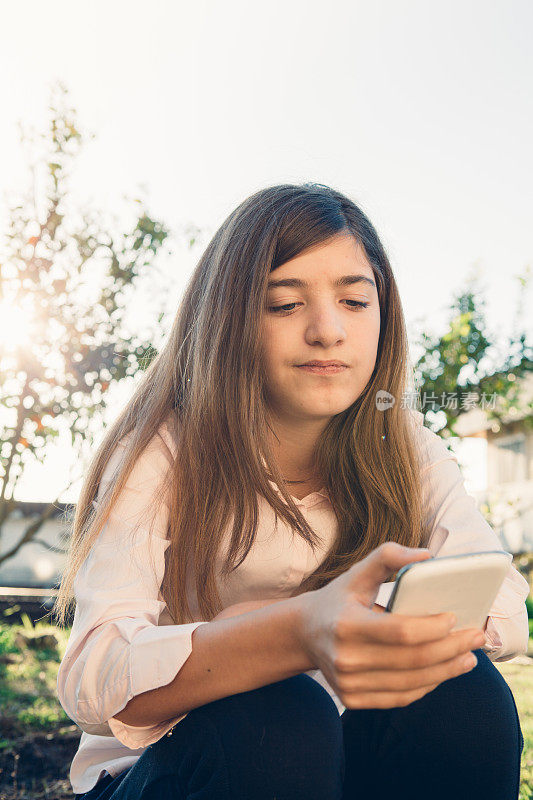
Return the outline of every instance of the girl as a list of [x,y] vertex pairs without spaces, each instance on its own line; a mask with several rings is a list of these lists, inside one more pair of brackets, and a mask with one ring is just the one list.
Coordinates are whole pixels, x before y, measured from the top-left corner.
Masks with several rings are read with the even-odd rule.
[[95,454],[78,500],[70,550],[55,609],[59,623],[64,625],[72,593],[76,602],[73,626],[56,682],[61,705],[83,731],[69,774],[77,800],[180,799],[322,800],[402,797],[507,800],[517,796],[523,739],[512,693],[492,661],[503,661],[527,650],[527,582],[512,565],[482,630],[453,631],[449,615],[415,616],[383,614],[398,568],[431,556],[501,548],[499,540],[466,493],[456,458],[404,401],[411,374],[402,308],[392,269],[374,227],[357,205],[338,191],[316,184],[274,186],[253,194],[231,213],[207,246],[188,285],[166,344]]

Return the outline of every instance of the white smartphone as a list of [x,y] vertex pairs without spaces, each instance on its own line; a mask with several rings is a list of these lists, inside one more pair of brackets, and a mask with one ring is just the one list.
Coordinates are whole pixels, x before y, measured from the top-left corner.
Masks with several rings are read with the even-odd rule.
[[457,618],[456,624],[452,630],[475,628],[483,629],[491,607],[507,574],[512,555],[503,550],[475,552],[442,557],[435,557],[405,565],[398,571],[392,593],[385,611],[407,615],[422,616],[449,612],[453,612]]

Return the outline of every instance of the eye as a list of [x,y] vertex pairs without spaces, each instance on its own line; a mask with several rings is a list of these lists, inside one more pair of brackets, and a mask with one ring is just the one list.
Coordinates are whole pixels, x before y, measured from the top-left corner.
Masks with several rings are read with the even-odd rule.
[[[267,309],[273,313],[281,316],[292,313],[292,307],[299,305],[295,302],[278,306],[271,306]],[[346,302],[354,304],[354,306],[349,306],[352,310],[356,310],[360,308],[366,309],[369,305],[369,302],[358,301],[347,299]]]
[[274,313],[280,313],[280,315],[282,315],[290,312],[289,310],[291,306],[295,306],[297,304],[295,303],[289,303],[291,304],[287,304],[279,306],[272,306],[268,308],[268,310]]

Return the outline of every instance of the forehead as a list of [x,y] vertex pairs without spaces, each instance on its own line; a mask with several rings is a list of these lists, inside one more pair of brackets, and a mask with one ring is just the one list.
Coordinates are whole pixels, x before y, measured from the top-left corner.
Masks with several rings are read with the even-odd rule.
[[339,235],[330,240],[304,252],[271,271],[267,286],[270,290],[281,287],[301,288],[305,289],[318,282],[328,282],[335,286],[342,287],[358,284],[367,288],[371,287],[376,288],[375,276],[362,247],[353,236]]

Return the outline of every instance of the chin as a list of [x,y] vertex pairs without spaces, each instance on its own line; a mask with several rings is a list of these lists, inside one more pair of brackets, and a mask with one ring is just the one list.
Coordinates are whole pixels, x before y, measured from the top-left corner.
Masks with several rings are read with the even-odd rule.
[[324,403],[323,404],[317,403],[316,405],[302,408],[300,407],[299,412],[308,415],[309,417],[322,418],[330,418],[345,411],[355,400],[350,400],[349,402],[343,403],[330,403],[332,404]]

